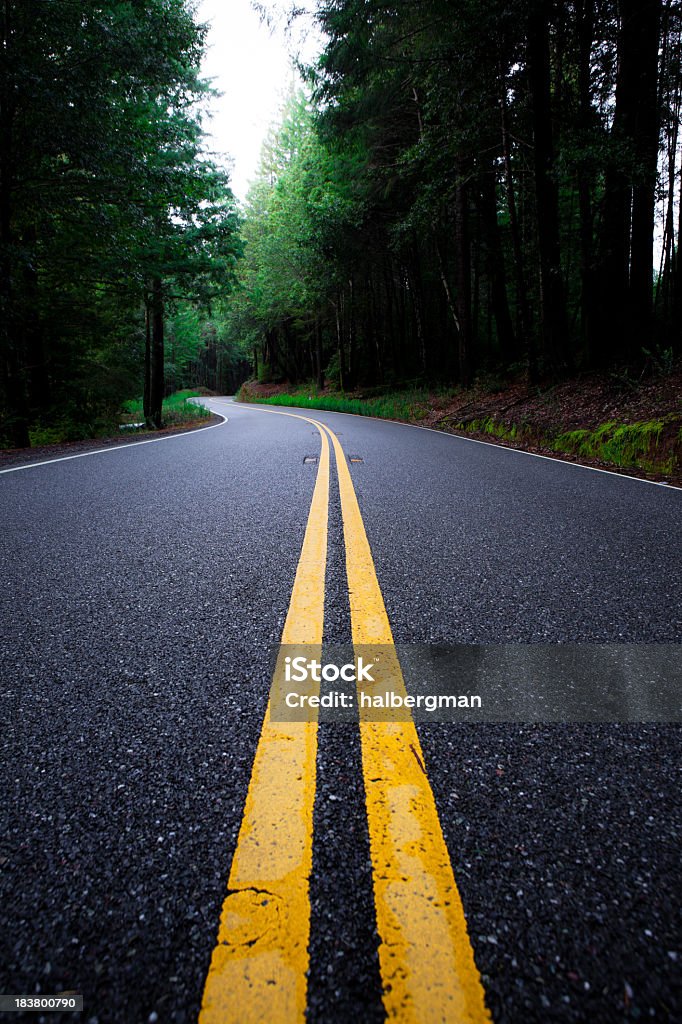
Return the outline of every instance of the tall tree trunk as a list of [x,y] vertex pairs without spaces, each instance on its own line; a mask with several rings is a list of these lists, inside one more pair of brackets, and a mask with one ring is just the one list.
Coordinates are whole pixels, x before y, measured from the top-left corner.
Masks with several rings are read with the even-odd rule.
[[356,355],[355,303],[353,277],[349,277],[349,296],[347,308],[348,343],[347,354],[347,386],[353,388],[357,376]]
[[552,122],[549,35],[549,27],[552,4],[547,0],[536,0],[529,17],[528,28],[528,71],[531,94],[534,149],[535,188],[541,295],[541,329],[544,359],[554,373],[565,364],[568,355],[565,304],[560,255],[558,191],[554,176],[554,148]]
[[[151,423],[151,371],[152,351],[151,328],[151,295],[145,297],[145,348],[144,371],[143,408],[144,419],[146,423]],[[150,293],[151,291],[151,281],[150,283]]]
[[[13,289],[12,245],[13,241],[12,216],[12,193],[14,170],[14,132],[15,102],[8,77],[0,79],[0,334],[0,370],[7,411],[7,424],[9,437],[14,447],[30,447],[25,373],[21,349],[21,327],[15,306],[16,300]],[[4,53],[10,50],[12,42],[11,4],[4,2],[1,12],[1,35],[0,44]]]
[[472,331],[471,308],[471,256],[469,230],[468,189],[461,180],[455,188],[455,229],[456,251],[456,302],[459,322],[458,355],[459,379],[462,387],[467,388],[471,383],[471,351]]
[[345,361],[345,349],[343,335],[343,330],[341,316],[341,295],[337,290],[336,300],[333,304],[334,308],[337,343],[337,347],[339,371],[339,385],[342,391],[346,391],[347,381],[347,377]]
[[482,224],[486,242],[486,269],[491,289],[492,310],[495,321],[500,355],[504,363],[512,362],[518,353],[507,298],[505,269],[497,216],[497,174],[495,166],[482,175],[480,208]]
[[[455,325],[456,336],[459,340],[461,330],[458,307],[451,290],[445,260],[440,242],[436,236],[435,247],[438,263],[439,272],[446,304],[445,315],[445,322],[448,323],[448,311]],[[448,373],[452,370],[459,375],[458,359],[454,359],[449,340],[449,330],[442,331],[443,343],[440,361],[442,366],[447,366]]]
[[[592,177],[587,159],[581,159],[578,164],[577,175],[579,214],[580,263],[581,290],[580,295],[580,326],[582,342],[587,354],[588,361],[591,361],[591,335],[594,304],[593,231],[593,188]],[[578,0],[576,7],[578,50],[578,120],[580,136],[585,152],[589,152],[593,117],[591,89],[591,60],[594,30],[594,0]]]
[[[677,243],[674,250],[671,289],[671,312],[673,324],[679,325],[682,319],[682,175],[681,173],[679,190],[678,209]],[[674,348],[679,351],[680,343],[677,333],[673,332]]]
[[[677,174],[677,156],[679,135],[680,117],[682,106],[682,71],[681,66],[682,32],[679,26],[673,31],[670,24],[670,1],[663,9],[664,25],[662,32],[664,39],[663,53],[666,71],[661,70],[661,77],[671,81],[670,90],[659,98],[659,110],[669,109],[666,144],[667,148],[667,200],[660,270],[654,301],[656,306],[660,307],[665,322],[669,325],[672,308],[672,294],[675,259],[675,182]],[[667,68],[675,69],[672,75]]]
[[605,177],[604,213],[600,242],[600,277],[601,313],[599,320],[601,363],[607,363],[617,356],[626,357],[632,354],[650,318],[652,287],[652,252],[658,130],[658,113],[656,99],[656,80],[658,64],[658,29],[660,18],[660,0],[619,0],[620,25],[615,109],[611,135],[613,146]]
[[384,323],[388,323],[389,329],[383,332],[384,348],[388,355],[387,361],[394,374],[404,378],[406,371],[406,366],[409,361],[409,344],[407,338],[407,330],[408,326],[406,304],[405,272],[401,262],[386,262],[383,278],[387,317],[382,318]]
[[444,292],[448,309],[453,319],[458,336],[460,332],[460,324],[458,310],[451,291],[447,275],[447,272],[440,242],[436,241],[436,251],[438,259],[440,277]]
[[637,103],[634,120],[634,137],[637,166],[632,203],[632,225],[629,291],[631,321],[630,343],[633,356],[649,338],[653,298],[653,250],[659,133],[659,112],[657,92],[658,58],[661,0],[637,0],[631,12],[634,21],[632,38],[633,52],[631,58],[637,61]]
[[319,390],[323,390],[325,385],[325,381],[322,351],[322,331],[319,316],[315,322],[315,353],[316,365],[317,385]]
[[[377,318],[376,311],[377,306],[376,295],[376,289],[373,276],[370,272],[367,281],[366,317],[364,335],[370,347],[373,357],[372,378],[370,383],[383,383],[384,377],[383,343],[385,339],[382,334]],[[351,280],[351,296],[354,296],[352,278]]]
[[24,354],[27,366],[26,381],[29,412],[34,415],[44,413],[48,409],[50,398],[49,380],[46,363],[43,332],[39,314],[39,285],[36,255],[37,232],[34,224],[30,223],[22,233],[22,245],[25,255],[22,261],[22,311],[20,319],[20,351]]
[[162,280],[156,276],[152,281],[151,336],[151,344],[149,418],[152,426],[157,429],[162,428],[162,410],[164,391],[164,308]]
[[408,282],[411,294],[419,353],[422,374],[427,372],[427,354],[422,309],[422,295],[420,263],[416,244],[413,248],[413,254],[411,270],[408,266]]
[[529,379],[533,382],[537,380],[537,358],[534,339],[530,329],[530,317],[524,269],[523,252],[519,225],[512,165],[509,133],[505,77],[501,72],[501,101],[503,153],[505,173],[505,181],[512,245],[516,302],[517,333],[525,350],[528,364]]

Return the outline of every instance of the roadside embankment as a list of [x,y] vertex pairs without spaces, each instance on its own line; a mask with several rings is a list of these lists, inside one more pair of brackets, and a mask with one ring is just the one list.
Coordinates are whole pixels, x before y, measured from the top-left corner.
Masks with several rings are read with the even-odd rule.
[[504,383],[483,376],[472,389],[413,387],[397,389],[365,388],[348,393],[282,384],[263,384],[251,380],[241,387],[237,400],[285,406],[296,406],[397,420],[554,457],[682,486],[682,371],[635,381],[626,374],[587,375],[544,387],[532,385],[522,378]]

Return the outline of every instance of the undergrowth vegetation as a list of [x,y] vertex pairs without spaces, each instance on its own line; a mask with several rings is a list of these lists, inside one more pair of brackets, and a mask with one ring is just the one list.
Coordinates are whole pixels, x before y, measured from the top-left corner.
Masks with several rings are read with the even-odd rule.
[[[189,400],[200,396],[200,391],[186,389],[174,393],[164,399],[162,413],[163,427],[173,426],[196,422],[211,416],[210,410]],[[138,399],[125,402],[123,407],[122,422],[128,424],[137,423],[144,424],[143,399]]]
[[247,386],[242,386],[237,397],[239,401],[295,407],[306,406],[316,409],[404,421],[420,421],[426,416],[430,407],[429,391],[425,389],[386,393],[373,396],[358,397],[335,394],[319,394],[310,389],[302,389],[290,394],[279,394],[266,397],[260,397],[252,393]]
[[453,424],[454,428],[467,433],[486,434],[502,441],[537,445],[554,452],[591,460],[625,469],[639,469],[649,473],[668,475],[674,472],[678,464],[678,451],[682,437],[682,429],[674,430],[675,417],[666,418],[673,428],[668,433],[668,443],[662,443],[666,420],[662,419],[626,424],[610,421],[600,425],[592,430],[583,428],[552,435],[538,431],[529,424],[508,424],[489,417]]
[[[248,383],[241,388],[237,397],[240,401],[279,406],[316,409],[418,423],[429,417],[429,426],[490,439],[522,448],[535,448],[604,465],[669,477],[677,471],[682,440],[681,416],[672,414],[650,420],[628,423],[611,420],[593,427],[565,430],[558,418],[555,426],[537,422],[525,413],[515,419],[507,415],[484,415],[463,417],[447,411],[447,403],[462,395],[459,389],[440,389],[437,393],[424,387],[397,391],[377,390],[377,394],[368,389],[360,395],[321,394],[312,386],[301,386],[284,394],[262,395]],[[436,417],[431,415],[437,406],[440,411]]]

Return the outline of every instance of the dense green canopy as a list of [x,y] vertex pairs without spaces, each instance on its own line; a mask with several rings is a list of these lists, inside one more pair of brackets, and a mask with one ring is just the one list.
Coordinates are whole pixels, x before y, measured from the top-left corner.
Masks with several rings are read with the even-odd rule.
[[226,177],[202,153],[201,102],[208,90],[198,77],[204,34],[184,0],[78,0],[11,0],[3,5],[0,102],[0,288],[2,375],[0,390],[4,443],[28,444],[30,425],[60,423],[67,436],[90,433],[115,418],[122,399],[143,390],[146,307],[150,338],[146,388],[148,417],[158,423],[163,386],[162,327],[164,308],[178,296],[206,302],[229,286],[239,248],[237,217]]
[[292,98],[246,212],[247,254],[237,329],[250,331],[261,375],[295,379],[326,376],[342,384],[396,382],[414,378],[456,380],[466,386],[481,369],[527,368],[532,379],[568,373],[580,368],[669,362],[679,343],[682,287],[679,209],[681,63],[681,6],[674,0],[505,1],[399,0],[321,0],[316,10],[327,41],[319,63],[309,70],[312,103]]
[[7,0],[0,15],[0,443],[26,444],[39,428],[56,424],[60,437],[88,434],[113,422],[122,399],[143,393],[147,421],[160,425],[163,392],[193,384],[232,391],[250,370],[264,379],[314,380],[340,386],[442,380],[468,386],[480,371],[527,371],[532,381],[594,367],[669,365],[678,349],[682,311],[680,148],[682,6],[678,0],[489,0],[396,0],[318,0],[317,17],[326,41],[318,62],[305,70],[306,91],[293,92],[263,149],[260,171],[240,215],[223,174],[202,150],[202,107],[209,91],[198,75],[205,35],[187,0]]

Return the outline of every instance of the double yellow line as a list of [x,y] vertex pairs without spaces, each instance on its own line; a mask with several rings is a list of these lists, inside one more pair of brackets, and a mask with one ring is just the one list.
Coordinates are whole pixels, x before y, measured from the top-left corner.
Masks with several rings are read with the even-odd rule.
[[[312,869],[313,813],[316,783],[317,721],[272,722],[268,706],[257,750],[217,939],[204,991],[199,1024],[302,1024],[305,1020],[310,922],[309,880]],[[384,1002],[387,1018],[410,1024],[490,1021],[457,889],[414,722],[367,721],[360,712],[362,758]],[[321,436],[321,456],[306,531],[281,641],[282,645],[299,644],[322,653],[331,443],[334,450],[341,501],[353,644],[381,646],[388,654],[392,690],[405,689],[389,622],[346,458],[337,437],[325,424],[298,414],[277,412],[314,424]]]

